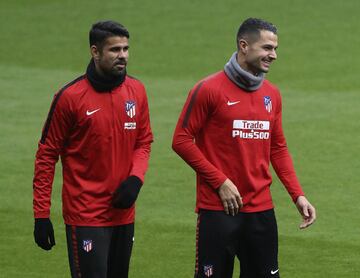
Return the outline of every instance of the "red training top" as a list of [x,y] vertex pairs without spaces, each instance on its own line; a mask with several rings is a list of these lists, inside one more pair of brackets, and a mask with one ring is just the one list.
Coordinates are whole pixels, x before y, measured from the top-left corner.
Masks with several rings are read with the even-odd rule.
[[281,97],[279,91],[269,81],[265,80],[260,88],[253,92],[247,92],[236,85],[221,71],[197,83],[191,91],[185,104],[176,127],[173,139],[173,149],[197,172],[197,196],[196,209],[224,210],[217,190],[228,177],[236,185],[243,199],[244,205],[241,212],[253,212],[262,211],[273,208],[270,187],[272,180],[269,166],[271,162],[277,174],[294,201],[304,193],[297,178],[282,129],[281,104]]
[[147,98],[144,86],[137,80],[127,76],[121,85],[108,92],[96,92],[85,76],[81,76],[67,85],[55,95],[38,147],[35,164],[35,173],[33,182],[34,192],[34,200],[33,205],[35,218],[48,218],[50,214],[51,194],[56,161],[61,157],[63,174],[63,188],[62,192],[63,208],[63,216],[66,224],[84,226],[110,226],[133,223],[135,214],[134,206],[128,209],[116,209],[111,207],[112,194],[122,181],[132,174],[143,180],[148,164],[150,145],[153,140],[150,124]]

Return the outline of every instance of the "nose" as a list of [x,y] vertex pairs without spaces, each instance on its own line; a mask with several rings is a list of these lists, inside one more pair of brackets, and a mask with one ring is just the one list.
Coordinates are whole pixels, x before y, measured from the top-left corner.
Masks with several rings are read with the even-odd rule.
[[121,58],[125,57],[125,51],[122,49],[121,49],[118,54],[119,58]]
[[126,49],[120,49],[118,52],[118,58],[127,58],[128,54],[128,50]]
[[269,57],[274,60],[278,59],[277,58],[277,54],[275,49],[273,49],[270,53]]

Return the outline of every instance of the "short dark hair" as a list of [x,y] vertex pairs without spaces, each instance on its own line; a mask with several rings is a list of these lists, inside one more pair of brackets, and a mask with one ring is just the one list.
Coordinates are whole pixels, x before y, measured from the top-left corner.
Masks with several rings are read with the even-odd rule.
[[277,34],[277,30],[276,26],[269,22],[262,19],[254,18],[248,18],[241,24],[238,30],[236,40],[237,45],[238,47],[239,40],[242,39],[256,39],[260,36],[260,32],[261,30],[265,30],[275,33],[273,34]]
[[107,21],[100,21],[96,23],[93,24],[91,29],[89,33],[89,40],[90,46],[95,45],[100,49],[102,49],[103,44],[107,38],[115,36],[127,37],[129,39],[130,36],[128,30],[121,24],[114,21],[109,20]]

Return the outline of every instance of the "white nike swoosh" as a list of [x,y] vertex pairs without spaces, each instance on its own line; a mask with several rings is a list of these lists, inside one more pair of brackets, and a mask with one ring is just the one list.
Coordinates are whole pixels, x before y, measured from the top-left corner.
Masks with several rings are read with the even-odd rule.
[[271,271],[272,276],[273,275],[277,273],[279,270],[280,269],[278,269],[274,271],[272,269]]
[[87,110],[86,113],[87,116],[89,116],[95,113],[101,109],[100,107],[99,109],[98,109],[91,111]]
[[229,100],[227,103],[228,106],[234,105],[240,102],[241,101],[230,102]]

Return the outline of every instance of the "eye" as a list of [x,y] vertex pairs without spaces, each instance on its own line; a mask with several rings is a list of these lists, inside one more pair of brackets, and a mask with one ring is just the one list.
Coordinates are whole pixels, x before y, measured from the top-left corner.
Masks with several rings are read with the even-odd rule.
[[112,47],[114,48],[110,48],[111,53],[112,52],[116,52],[120,51],[120,48],[118,47]]

